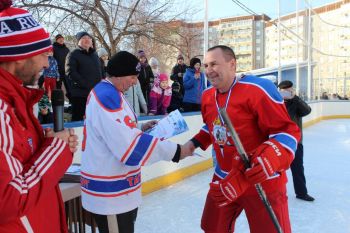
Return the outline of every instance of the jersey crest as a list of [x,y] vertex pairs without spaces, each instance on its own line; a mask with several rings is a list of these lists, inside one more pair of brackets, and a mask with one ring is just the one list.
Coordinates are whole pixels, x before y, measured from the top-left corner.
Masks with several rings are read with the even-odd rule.
[[125,116],[124,119],[124,123],[129,127],[132,129],[137,127],[137,125],[136,121],[133,121],[130,116]]
[[227,141],[227,131],[226,127],[221,124],[221,121],[218,116],[213,122],[213,131],[212,133],[214,137],[216,143],[221,146],[225,145]]

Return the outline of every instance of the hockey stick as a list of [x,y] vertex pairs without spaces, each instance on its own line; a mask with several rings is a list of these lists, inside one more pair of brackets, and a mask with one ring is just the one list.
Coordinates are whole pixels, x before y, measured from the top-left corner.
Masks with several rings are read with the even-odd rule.
[[[225,125],[227,125],[229,131],[232,137],[233,141],[240,156],[244,163],[245,167],[246,168],[250,168],[250,162],[246,152],[236,131],[233,126],[231,121],[228,116],[225,109],[220,107],[219,112],[222,117]],[[274,212],[269,201],[268,200],[264,190],[263,189],[261,185],[262,184],[255,184],[255,187],[259,195],[259,196],[268,212],[271,219],[278,233],[283,233],[282,229]]]

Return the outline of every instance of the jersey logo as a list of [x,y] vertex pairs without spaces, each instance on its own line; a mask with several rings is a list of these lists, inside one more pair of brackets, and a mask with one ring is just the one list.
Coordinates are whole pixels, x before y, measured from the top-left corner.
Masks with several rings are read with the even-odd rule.
[[132,176],[125,179],[128,181],[130,187],[134,187],[135,186],[141,182],[141,174],[139,173],[134,176]]
[[137,125],[136,121],[134,121],[129,117],[131,116],[125,116],[124,119],[124,123],[129,127],[132,129],[137,127]]
[[80,182],[82,187],[87,188],[88,188],[88,185],[90,181],[82,177],[81,176]]
[[221,146],[225,145],[227,141],[227,132],[226,127],[222,125],[220,120],[221,119],[217,118],[213,121],[213,131],[212,133],[214,137],[216,143]]
[[28,139],[28,143],[31,149],[31,152],[34,153],[33,142],[32,138],[30,136]]

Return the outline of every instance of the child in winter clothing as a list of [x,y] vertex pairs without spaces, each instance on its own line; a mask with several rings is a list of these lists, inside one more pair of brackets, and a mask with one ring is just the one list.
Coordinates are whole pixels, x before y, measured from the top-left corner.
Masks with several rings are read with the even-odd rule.
[[[46,90],[45,90],[43,95],[41,99],[39,100],[38,105],[39,110],[38,113],[38,119],[41,124],[45,124],[52,123],[53,121],[53,116],[51,110],[51,103]],[[39,88],[39,89],[43,89],[43,82],[41,81],[40,83],[40,80],[38,84]]]
[[159,78],[160,83],[157,85],[156,83],[153,87],[150,93],[150,106],[149,115],[163,115],[167,114],[167,109],[170,104],[172,92],[170,85],[169,87],[168,76],[165,74],[161,74],[160,73]]
[[182,107],[183,102],[182,104],[183,97],[181,88],[181,84],[179,82],[175,81],[174,81],[172,85],[172,92],[171,101],[169,106],[167,110],[169,112],[171,112],[178,109],[181,112],[185,111],[184,110]]
[[50,111],[51,105],[48,95],[45,93],[38,103],[39,106],[39,110],[38,119],[41,124],[46,124],[51,123],[53,122],[53,118],[51,110]]
[[51,99],[51,94],[52,90],[56,88],[56,82],[59,81],[60,75],[58,71],[58,67],[56,59],[53,56],[53,52],[50,52],[49,55],[48,59],[49,61],[49,65],[46,69],[45,68],[43,73],[44,79],[44,87],[48,95],[49,99]]
[[106,68],[108,63],[109,57],[109,55],[106,49],[102,48],[101,48],[97,50],[97,53],[100,61],[100,65],[102,73],[102,79],[105,79],[106,77]]

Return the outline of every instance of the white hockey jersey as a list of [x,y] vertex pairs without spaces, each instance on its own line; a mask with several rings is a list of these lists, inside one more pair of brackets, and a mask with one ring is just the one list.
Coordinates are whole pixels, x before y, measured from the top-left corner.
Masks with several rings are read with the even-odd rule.
[[137,208],[141,202],[141,165],[147,165],[162,160],[170,161],[174,157],[177,147],[175,143],[168,141],[162,141],[143,132],[137,128],[137,118],[122,94],[110,82],[103,80],[93,88],[88,98],[86,110],[86,118],[84,126],[84,137],[82,145],[81,183],[82,195],[82,204],[85,209],[91,212],[103,215],[107,215],[123,213]]

